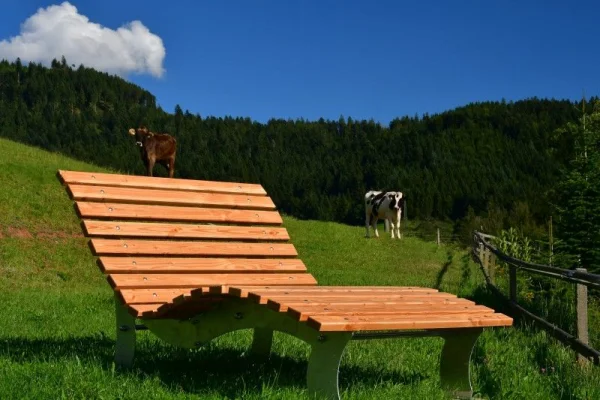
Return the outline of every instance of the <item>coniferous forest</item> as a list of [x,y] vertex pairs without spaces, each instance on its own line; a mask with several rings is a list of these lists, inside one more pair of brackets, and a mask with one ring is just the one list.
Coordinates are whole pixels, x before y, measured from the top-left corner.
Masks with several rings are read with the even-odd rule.
[[[250,118],[193,114],[177,106],[173,112],[160,109],[151,93],[118,77],[81,66],[72,66],[64,59],[53,61],[49,68],[33,63],[24,66],[19,60],[0,62],[0,136],[129,173],[145,174],[139,152],[127,130],[144,124],[154,131],[172,133],[179,142],[175,177],[262,183],[282,212],[301,218],[338,221],[353,224],[364,224],[363,195],[369,189],[399,190],[405,193],[408,218],[450,220],[465,228],[475,216],[498,216],[489,229],[516,224],[532,231],[544,225],[552,213],[551,191],[561,172],[573,158],[576,150],[576,135],[562,128],[581,119],[581,104],[570,101],[533,98],[514,102],[486,102],[474,103],[438,114],[395,118],[387,127],[370,120],[353,120],[350,115],[334,120],[320,119],[316,121],[272,119],[266,123],[254,122]],[[155,174],[166,177],[166,171],[157,165]]]

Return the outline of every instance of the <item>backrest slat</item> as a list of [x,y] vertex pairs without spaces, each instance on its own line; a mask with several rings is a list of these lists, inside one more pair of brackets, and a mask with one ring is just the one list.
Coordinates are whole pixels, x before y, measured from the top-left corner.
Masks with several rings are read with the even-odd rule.
[[171,257],[167,258],[147,257],[108,257],[104,256],[99,258],[98,262],[101,269],[104,273],[197,273],[201,272],[226,273],[238,272],[243,273],[256,272],[306,272],[306,267],[300,259],[270,258],[266,259],[258,258],[235,258]]
[[81,201],[75,203],[78,214],[82,218],[138,219],[160,221],[187,221],[201,223],[259,224],[276,225],[282,224],[282,219],[277,211],[273,211],[213,208],[190,207],[116,203],[106,202],[85,202]]
[[285,241],[289,240],[289,236],[285,228],[214,225],[135,222],[83,220],[84,232],[89,236],[122,237],[153,238],[217,239],[232,240],[262,240]]
[[259,196],[232,194],[210,193],[170,190],[126,188],[107,186],[79,185],[73,184],[68,186],[71,195],[74,200],[101,201],[143,204],[177,205],[194,206],[206,206],[236,208],[253,209],[274,210],[275,206],[270,198],[263,196]]
[[165,241],[126,239],[91,239],[90,244],[95,255],[146,255],[169,256],[225,256],[248,257],[293,257],[298,256],[293,244],[271,243],[224,242],[180,241]]
[[259,195],[266,196],[266,191],[258,184],[227,182],[205,181],[199,180],[164,178],[140,176],[72,171],[66,171],[60,170],[58,174],[63,184],[71,185],[75,184],[94,185],[106,185],[119,187],[146,188],[195,191],[221,193],[242,194]]
[[113,274],[109,275],[109,283],[116,289],[157,288],[165,289],[176,288],[195,288],[205,286],[216,286],[225,281],[234,286],[259,285],[316,285],[316,280],[312,275],[304,273],[288,274],[274,274],[254,273],[252,274],[188,274],[184,275],[180,274]]
[[94,255],[98,257],[98,265],[119,297],[136,315],[144,308],[144,317],[150,316],[155,305],[180,300],[179,296],[194,295],[200,287],[202,293],[213,293],[212,289],[233,286],[256,287],[308,287],[318,284],[298,257],[297,251],[289,241],[290,237],[274,204],[260,185],[180,179],[158,178],[112,174],[59,171],[58,175],[74,201],[76,210],[82,221],[82,227]]

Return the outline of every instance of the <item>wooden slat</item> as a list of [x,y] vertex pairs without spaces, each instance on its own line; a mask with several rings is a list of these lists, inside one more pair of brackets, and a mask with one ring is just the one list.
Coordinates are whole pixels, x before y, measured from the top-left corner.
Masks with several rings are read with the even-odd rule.
[[170,257],[166,258],[148,257],[99,257],[99,264],[102,272],[107,273],[187,273],[194,272],[227,273],[238,272],[242,273],[261,272],[306,272],[306,267],[300,259],[283,259],[221,258],[178,258]]
[[172,301],[175,298],[183,294],[191,295],[191,288],[180,288],[176,289],[126,289],[115,292],[119,295],[122,302],[126,304],[137,304],[154,303],[161,304]]
[[262,240],[285,241],[290,240],[286,228],[274,227],[227,226],[221,225],[209,225],[162,223],[140,222],[110,221],[84,220],[83,223],[86,236],[105,236],[151,238],[205,239],[230,240]]
[[114,274],[108,275],[108,279],[112,287],[117,290],[140,288],[194,288],[224,284],[241,285],[288,285],[292,284],[301,285],[315,285],[316,281],[314,277],[308,273],[286,274],[274,273],[266,274],[257,273],[253,274]]
[[126,187],[147,188],[212,192],[260,195],[266,195],[265,191],[260,184],[197,180],[127,175],[58,170],[59,177],[63,183],[68,184],[104,185]]
[[78,214],[82,218],[138,219],[143,220],[166,221],[188,221],[214,223],[261,224],[279,225],[283,222],[280,214],[276,211],[250,210],[215,208],[187,207],[119,203],[91,202],[80,201],[75,203]]
[[456,295],[443,292],[430,292],[408,291],[390,290],[386,291],[342,292],[327,292],[317,291],[311,292],[295,291],[283,292],[275,294],[265,293],[258,293],[250,292],[249,297],[254,299],[263,298],[268,298],[274,300],[279,300],[283,301],[290,300],[340,298],[341,299],[349,298],[358,299],[391,299],[395,297],[402,298],[416,297],[421,298],[456,298]]
[[228,293],[238,297],[247,297],[250,292],[261,296],[276,295],[281,293],[288,294],[296,293],[300,291],[303,293],[311,293],[315,292],[322,293],[336,293],[343,292],[347,293],[382,292],[408,292],[437,293],[437,289],[422,287],[394,286],[320,286],[308,288],[288,287],[232,287],[228,288]]
[[338,306],[361,307],[377,306],[381,307],[389,305],[392,306],[400,306],[423,305],[438,306],[459,304],[462,305],[474,305],[475,303],[466,299],[454,298],[444,298],[446,297],[425,299],[416,297],[410,298],[386,299],[375,299],[371,300],[359,299],[326,299],[310,301],[295,300],[293,301],[279,302],[265,299],[259,304],[267,304],[268,307],[276,311],[284,312],[291,308],[301,307],[305,305],[327,307],[334,305]]
[[502,314],[487,314],[475,315],[467,313],[467,314],[438,315],[434,314],[426,315],[364,316],[317,316],[308,318],[307,324],[321,332],[346,331],[396,330],[465,328],[476,327],[507,326],[512,324],[512,319]]
[[454,304],[471,305],[475,304],[468,300],[449,297],[440,297],[430,298],[413,296],[409,297],[403,296],[393,296],[389,298],[381,297],[369,299],[361,298],[344,297],[340,298],[323,298],[309,299],[305,298],[301,299],[277,300],[265,298],[261,298],[257,303],[266,305],[273,310],[283,312],[290,308],[298,307],[308,305],[318,305],[326,307],[333,305],[345,305],[357,307],[361,304],[379,305],[384,306],[389,304],[400,305],[415,305],[422,304],[439,305],[441,306]]
[[309,317],[314,318],[322,316],[350,316],[354,317],[404,315],[428,315],[433,314],[437,315],[456,314],[487,314],[494,313],[494,310],[484,306],[455,304],[453,305],[444,304],[435,306],[429,305],[381,305],[365,307],[349,306],[336,307],[335,305],[324,307],[320,307],[320,311],[311,310],[311,311],[302,310],[297,307],[292,309],[287,310],[287,314],[300,321],[306,321]]
[[229,208],[275,210],[275,205],[269,197],[261,196],[230,194],[208,193],[152,189],[124,188],[105,186],[79,185],[72,184],[68,186],[71,197],[76,200],[135,203],[165,205],[200,206],[211,206]]
[[246,257],[289,257],[298,256],[293,244],[271,243],[225,242],[167,241],[140,240],[130,239],[90,239],[90,245],[95,255],[152,255],[175,256],[223,256]]
[[290,302],[301,302],[324,301],[329,300],[333,302],[342,300],[351,299],[355,301],[380,300],[417,299],[421,300],[436,299],[453,299],[457,297],[451,294],[440,292],[377,292],[358,292],[354,293],[336,292],[292,292],[288,294],[283,293],[277,294],[262,294],[253,292],[249,293],[248,298],[260,304],[264,304],[268,301],[284,304]]

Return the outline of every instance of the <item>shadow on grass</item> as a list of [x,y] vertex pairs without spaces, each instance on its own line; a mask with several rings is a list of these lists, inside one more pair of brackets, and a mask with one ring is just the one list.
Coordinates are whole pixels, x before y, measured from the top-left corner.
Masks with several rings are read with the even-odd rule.
[[[526,317],[520,315],[513,311],[507,303],[486,286],[482,285],[476,288],[468,298],[482,305],[492,308],[496,311],[511,316],[514,320],[512,329],[516,329],[530,337],[524,347],[530,353],[528,359],[541,375],[556,375],[547,381],[548,385],[557,386],[556,389],[562,392],[561,398],[577,398],[580,382],[570,379],[559,379],[560,374],[567,374],[567,371],[559,371],[560,362],[550,348],[550,334],[547,340],[536,336],[536,332],[544,330]],[[471,359],[477,366],[480,388],[479,392],[485,394],[501,393],[499,374],[489,368],[485,350],[481,344],[476,344]],[[508,343],[509,330],[498,329],[494,331],[500,341],[506,339]],[[509,351],[518,351],[514,346],[507,349]],[[575,353],[573,353],[573,361],[575,358]]]
[[[141,341],[138,346],[133,367],[129,369],[120,369],[118,373],[135,378],[143,379],[149,376],[158,377],[166,386],[191,393],[214,391],[227,398],[238,398],[245,393],[256,391],[259,395],[264,387],[292,387],[303,391],[306,387],[306,360],[297,360],[272,353],[268,359],[243,353],[237,348],[216,347],[211,344],[197,350],[187,350],[156,342]],[[73,361],[87,367],[99,367],[107,371],[113,371],[114,340],[101,335],[74,338],[50,339],[0,338],[0,357],[7,358],[15,363],[35,363]],[[356,383],[368,387],[381,386],[381,382],[391,382],[395,384],[414,384],[430,377],[414,371],[387,371],[343,364],[340,369],[340,390],[344,390]]]
[[451,251],[447,251],[447,259],[442,266],[436,278],[436,282],[434,287],[439,290],[444,277],[453,262],[453,254]]

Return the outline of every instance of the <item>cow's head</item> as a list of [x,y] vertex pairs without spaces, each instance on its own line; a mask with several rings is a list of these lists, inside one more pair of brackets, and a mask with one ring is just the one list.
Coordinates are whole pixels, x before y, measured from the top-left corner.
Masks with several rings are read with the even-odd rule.
[[128,131],[130,135],[135,136],[136,140],[136,145],[143,147],[143,145],[146,139],[153,136],[154,134],[147,129],[146,127],[142,126],[137,129],[132,128]]
[[400,210],[401,208],[401,202],[403,197],[403,193],[401,192],[387,192],[387,196],[389,201],[389,208],[392,210]]

